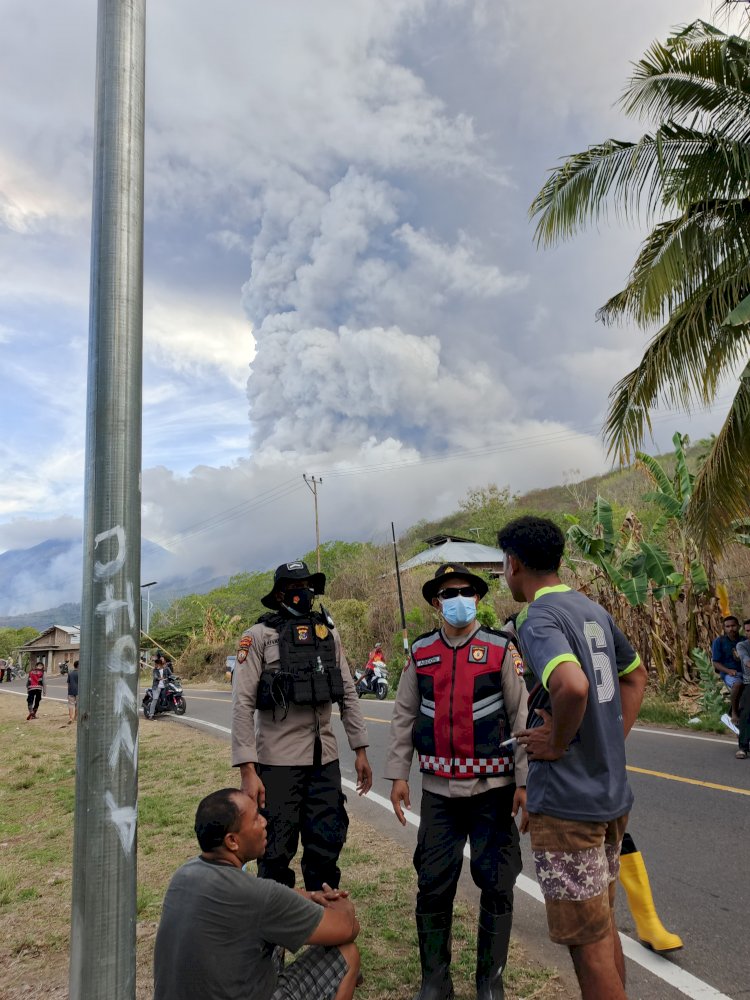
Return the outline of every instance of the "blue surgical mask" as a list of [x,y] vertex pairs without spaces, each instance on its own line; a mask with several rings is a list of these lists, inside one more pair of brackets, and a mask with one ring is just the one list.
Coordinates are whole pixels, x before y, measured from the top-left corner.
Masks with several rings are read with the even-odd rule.
[[441,612],[443,617],[447,623],[455,627],[462,627],[467,625],[474,621],[476,617],[477,608],[475,598],[470,597],[456,596],[458,597],[443,599],[441,602]]

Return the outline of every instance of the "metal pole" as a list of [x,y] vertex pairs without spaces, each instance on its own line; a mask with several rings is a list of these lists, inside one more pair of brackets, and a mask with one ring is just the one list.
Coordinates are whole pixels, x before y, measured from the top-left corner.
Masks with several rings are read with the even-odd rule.
[[156,581],[152,581],[145,584],[141,584],[141,590],[146,589],[147,597],[146,620],[146,624],[144,634],[148,636],[150,629],[150,588],[158,583]]
[[143,236],[143,183],[145,0],[98,0],[98,14],[87,417],[84,556],[71,931],[70,1000],[135,1000],[136,892],[137,700],[140,606],[134,603],[140,580],[140,517]]
[[318,513],[317,490],[317,485],[322,485],[322,478],[316,479],[314,475],[308,480],[306,474],[303,474],[303,479],[311,490],[314,497],[315,519],[316,541],[317,565],[317,571],[319,574],[321,570],[320,553],[320,546],[319,523]]
[[404,603],[400,577],[400,573],[395,534],[394,522],[391,523],[392,533],[397,584],[401,618],[404,651],[408,661],[409,650],[408,637],[408,633],[406,625]]

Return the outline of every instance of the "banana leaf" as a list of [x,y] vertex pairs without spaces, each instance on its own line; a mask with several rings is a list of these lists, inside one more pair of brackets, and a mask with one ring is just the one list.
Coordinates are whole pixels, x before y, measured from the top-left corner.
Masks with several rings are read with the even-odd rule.
[[691,561],[690,570],[692,583],[695,591],[699,593],[706,593],[710,587],[708,577],[705,569],[702,563],[697,560]]
[[693,487],[694,477],[689,471],[684,449],[684,438],[678,430],[674,435],[672,440],[675,448],[676,460],[676,472],[680,490],[680,499],[682,503],[682,510],[686,509],[693,492]]
[[674,487],[669,477],[659,462],[652,456],[639,451],[636,454],[637,461],[645,470],[657,486],[660,493],[667,495],[675,496]]
[[608,544],[610,551],[614,546],[614,538],[613,515],[612,507],[610,503],[602,497],[598,495],[595,500],[592,513],[594,525],[601,529],[600,537]]
[[641,541],[641,549],[645,558],[645,573],[658,587],[670,586],[669,576],[675,572],[675,568],[665,551],[653,543]]

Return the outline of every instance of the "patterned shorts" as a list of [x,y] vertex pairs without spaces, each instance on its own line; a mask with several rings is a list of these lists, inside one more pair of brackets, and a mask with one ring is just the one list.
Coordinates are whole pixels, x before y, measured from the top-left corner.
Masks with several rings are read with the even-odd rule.
[[530,814],[529,830],[538,881],[544,897],[551,941],[570,946],[590,944],[607,936],[611,926],[611,908],[614,904],[616,882],[619,872],[619,855],[628,815],[608,822],[581,822],[538,814]]
[[272,1000],[332,1000],[348,970],[347,963],[338,947],[309,946],[290,964],[285,967],[279,974],[276,987],[272,995]]

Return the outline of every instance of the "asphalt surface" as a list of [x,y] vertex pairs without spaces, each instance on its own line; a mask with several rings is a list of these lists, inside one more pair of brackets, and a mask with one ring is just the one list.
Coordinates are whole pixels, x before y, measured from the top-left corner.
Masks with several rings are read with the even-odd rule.
[[[683,937],[684,949],[663,960],[637,945],[634,925],[620,887],[617,908],[618,926],[633,942],[626,941],[626,955],[631,951],[637,960],[627,960],[629,1000],[667,1000],[687,996],[702,1000],[750,998],[750,949],[746,942],[748,879],[746,852],[750,798],[750,760],[735,761],[736,740],[639,726],[628,737],[628,773],[636,798],[629,829],[646,862],[659,915],[667,928]],[[543,905],[525,891],[517,891],[514,934],[540,963],[557,968],[571,998],[578,995],[566,951],[548,942]],[[367,697],[361,703],[370,733],[369,756],[374,775],[373,792],[387,801],[391,783],[382,778],[392,704]],[[180,722],[208,724],[226,738],[230,722],[230,691],[186,688],[187,714]],[[348,808],[376,828],[384,842],[384,858],[389,838],[413,850],[416,832],[412,826],[402,829],[385,802],[363,799],[349,791]],[[336,720],[341,752],[342,776],[352,782],[357,780],[341,722]],[[523,838],[524,874],[520,886],[532,886],[534,875],[527,838]],[[419,813],[419,775],[414,768],[411,776],[412,812]],[[64,680],[50,679],[47,694],[64,698]],[[477,899],[470,877],[465,873],[460,890],[469,898]],[[175,717],[159,717],[153,724],[173,723]],[[10,687],[21,691],[24,682],[17,681]],[[656,973],[642,967],[644,962],[653,966]]]

